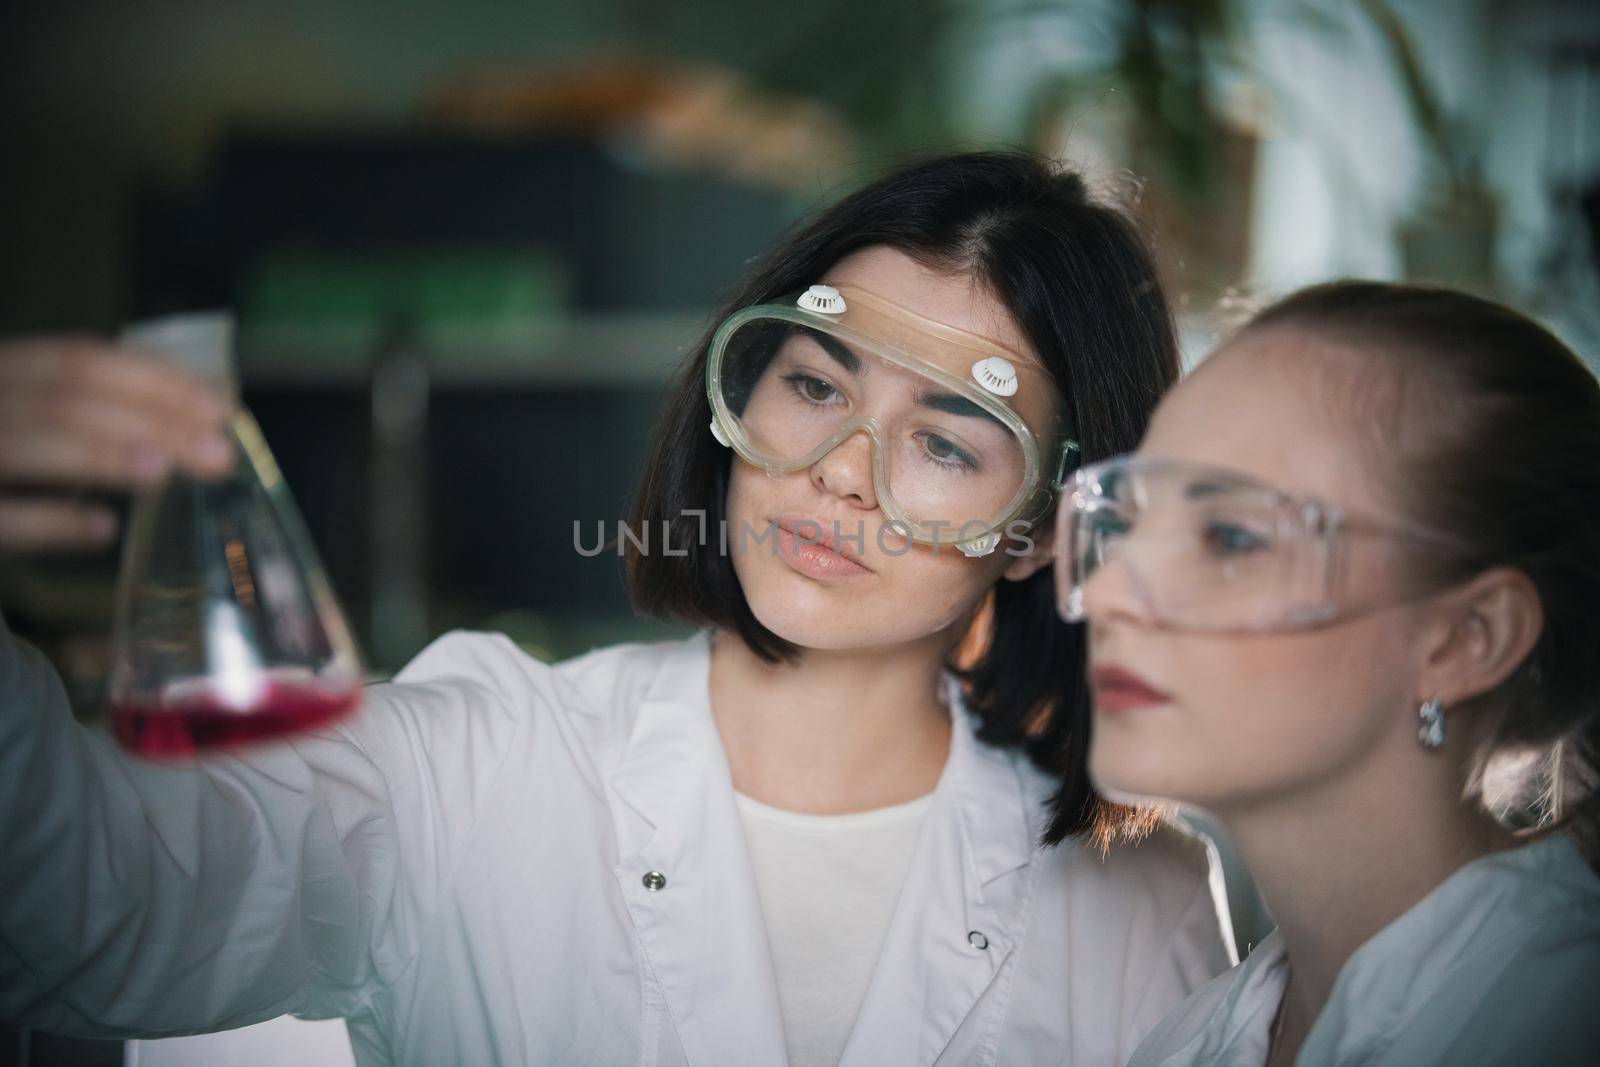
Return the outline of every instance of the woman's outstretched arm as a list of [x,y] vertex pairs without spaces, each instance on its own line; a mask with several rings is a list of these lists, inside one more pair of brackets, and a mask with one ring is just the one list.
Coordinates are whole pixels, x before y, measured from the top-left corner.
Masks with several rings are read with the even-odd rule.
[[124,754],[104,735],[74,722],[59,676],[39,653],[0,624],[0,1016],[47,1030],[101,1036],[152,1036],[236,1027],[292,1011],[317,1016],[349,1015],[403,972],[449,883],[450,872],[518,727],[498,692],[472,677],[473,639],[442,638],[411,663],[396,684],[368,687],[362,708],[345,721],[287,741],[185,763],[154,763]]

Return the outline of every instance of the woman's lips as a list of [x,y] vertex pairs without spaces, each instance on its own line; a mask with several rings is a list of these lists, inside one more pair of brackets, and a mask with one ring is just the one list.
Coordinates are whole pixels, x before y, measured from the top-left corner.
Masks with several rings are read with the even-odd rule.
[[1090,673],[1090,682],[1095,710],[1099,712],[1117,712],[1139,707],[1154,706],[1171,702],[1171,696],[1151,686],[1135,674],[1118,666],[1104,665],[1094,668]]
[[779,555],[792,569],[804,576],[826,582],[836,582],[871,573],[869,569],[831,547],[834,543],[830,528],[814,520],[798,520],[785,517],[773,520]]

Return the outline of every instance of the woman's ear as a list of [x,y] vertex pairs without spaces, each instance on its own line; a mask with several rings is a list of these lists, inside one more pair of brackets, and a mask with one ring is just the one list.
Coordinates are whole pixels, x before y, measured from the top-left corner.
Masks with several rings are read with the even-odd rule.
[[1485,572],[1445,596],[1440,605],[1445,615],[1422,668],[1420,698],[1437,697],[1446,707],[1473,699],[1500,686],[1524,661],[1538,641],[1544,624],[1542,606],[1536,587],[1522,570],[1501,566]]
[[1006,580],[1019,581],[1024,580],[1052,562],[1055,533],[1054,513],[1027,529],[1018,537],[1008,536],[1002,540],[1001,551],[1007,554],[1008,562],[1002,575]]

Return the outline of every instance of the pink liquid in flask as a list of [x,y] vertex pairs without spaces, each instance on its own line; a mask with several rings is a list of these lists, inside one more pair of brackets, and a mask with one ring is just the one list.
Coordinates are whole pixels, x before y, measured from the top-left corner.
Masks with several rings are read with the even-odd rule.
[[272,681],[244,707],[226,701],[217,693],[208,689],[149,702],[133,702],[111,705],[111,722],[114,735],[123,747],[140,755],[165,757],[194,755],[199,749],[251,742],[303,730],[335,720],[354,709],[360,702],[360,687],[340,689],[323,688],[304,683]]

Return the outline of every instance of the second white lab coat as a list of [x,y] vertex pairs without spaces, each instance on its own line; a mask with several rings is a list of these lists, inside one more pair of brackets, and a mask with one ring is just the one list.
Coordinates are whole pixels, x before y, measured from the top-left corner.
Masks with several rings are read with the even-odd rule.
[[[1467,863],[1357,949],[1342,967],[1326,1002],[1295,1058],[1298,1067],[1563,1067],[1600,1062],[1600,882],[1568,837],[1557,835]],[[1268,1056],[1271,1028],[1289,979],[1289,962],[1282,939],[1274,932],[1239,966],[1217,978],[1169,1015],[1137,1050],[1129,1067],[1262,1067]]]
[[[309,736],[183,766],[136,761],[71,721],[54,672],[0,627],[0,853],[8,857],[0,895],[0,1014],[71,1032],[149,1036],[243,1025],[285,1013],[346,1017],[360,1064],[784,1064],[783,1029],[758,898],[707,689],[709,638],[610,648],[553,667],[528,657],[502,636],[458,633],[437,640],[390,684],[370,687],[357,715]],[[1231,962],[1219,892],[1204,843],[1166,828],[1138,847],[1038,849],[1050,782],[1020,755],[976,741],[971,716],[956,704],[950,750],[843,1064],[1120,1064],[1163,1013]]]

